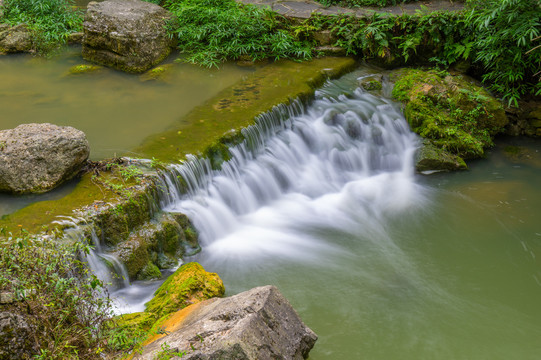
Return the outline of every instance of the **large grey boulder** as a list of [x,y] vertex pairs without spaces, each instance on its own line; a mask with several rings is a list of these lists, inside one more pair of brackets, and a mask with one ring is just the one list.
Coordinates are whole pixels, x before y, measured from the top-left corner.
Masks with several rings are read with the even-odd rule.
[[94,2],[89,2],[85,17],[82,56],[87,60],[128,72],[133,73],[143,72],[162,61],[170,54],[174,41],[168,37],[165,28],[166,21],[172,17],[171,13],[157,5],[139,0],[111,0],[98,3]]
[[24,124],[13,129],[0,131],[0,192],[21,193],[39,193],[47,191],[70,179],[79,172],[82,166],[88,158],[90,150],[88,142],[84,133],[72,127],[62,127],[46,123],[44,124]]
[[195,308],[190,312],[190,306],[182,311],[189,312],[185,317],[177,316],[182,319],[178,324],[172,324],[172,332],[164,331],[166,335],[146,346],[141,354],[135,356],[134,359],[153,359],[159,354],[169,351],[170,354],[184,352],[182,360],[209,360],[213,359],[258,360],[280,359],[287,360],[306,359],[317,339],[316,334],[305,325],[283,295],[273,286],[263,286],[226,298],[213,298],[192,306]]
[[31,36],[30,32],[25,24],[21,24],[11,27],[4,24],[0,24],[0,52],[11,53],[27,52],[31,49],[32,45]]

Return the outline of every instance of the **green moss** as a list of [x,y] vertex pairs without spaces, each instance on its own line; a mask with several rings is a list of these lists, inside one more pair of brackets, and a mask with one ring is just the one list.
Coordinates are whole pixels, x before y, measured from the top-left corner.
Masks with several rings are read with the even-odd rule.
[[157,319],[183,308],[194,302],[201,301],[213,297],[218,297],[223,296],[225,289],[223,283],[217,274],[206,272],[200,264],[196,263],[187,263],[180,268],[164,282],[156,292],[154,298],[146,304],[146,312],[152,313]]
[[[120,201],[121,197],[108,189],[104,188],[93,182],[90,175],[84,175],[71,193],[60,199],[56,200],[44,201],[32,204],[9,215],[3,217],[0,221],[0,228],[4,228],[8,231],[15,233],[21,228],[31,232],[37,232],[42,230],[42,226],[48,224],[57,219],[58,215],[72,216],[74,209],[87,206],[92,207],[97,202],[116,202]],[[50,225],[47,232],[51,233],[61,226],[58,225]]]
[[217,96],[200,106],[184,117],[169,131],[151,136],[138,148],[133,150],[145,156],[166,162],[173,162],[185,159],[186,154],[202,154],[209,148],[212,156],[216,155],[216,165],[228,155],[223,150],[223,145],[231,141],[238,141],[237,137],[241,137],[240,132],[231,132],[232,129],[239,129],[251,125],[258,115],[271,110],[273,106],[283,103],[289,103],[292,99],[301,98],[305,99],[312,96],[315,87],[320,86],[327,78],[340,76],[354,67],[355,61],[349,58],[323,58],[301,63],[289,61],[280,61],[258,68],[254,73],[235,85],[221,92]]
[[161,273],[159,269],[156,265],[151,262],[148,262],[146,266],[138,273],[138,280],[146,280],[157,279],[161,278]]
[[102,69],[102,67],[101,66],[85,64],[79,64],[81,65],[76,65],[71,67],[69,70],[69,74],[74,75],[78,75],[82,74],[95,72]]
[[124,252],[125,255],[121,257],[121,261],[123,262],[125,266],[130,279],[138,279],[140,273],[151,261],[151,256],[150,252],[148,248],[148,244],[142,239],[133,239],[128,243],[122,244],[123,248],[127,251]]
[[503,130],[508,121],[502,104],[481,87],[476,85],[470,80],[462,76],[452,76],[446,72],[431,70],[427,71],[415,69],[402,69],[392,74],[392,79],[396,80],[395,86],[393,90],[393,97],[405,104],[404,113],[412,129],[422,137],[430,140],[435,146],[444,150],[451,154],[467,159],[475,158],[484,156],[484,149],[493,145],[492,137]]
[[154,68],[146,72],[140,76],[140,80],[143,81],[155,81],[159,80],[162,81],[166,81],[167,79],[167,75],[169,74],[173,64],[167,64],[165,65],[161,65]]
[[373,79],[367,79],[369,80],[362,81],[360,85],[361,85],[364,90],[369,91],[375,91],[382,90],[382,84],[380,81]]

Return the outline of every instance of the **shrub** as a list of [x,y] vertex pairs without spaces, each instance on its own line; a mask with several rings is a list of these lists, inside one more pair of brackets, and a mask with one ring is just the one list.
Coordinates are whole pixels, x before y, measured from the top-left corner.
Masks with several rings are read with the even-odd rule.
[[4,0],[4,21],[10,24],[14,25],[22,23],[26,23],[33,33],[33,38],[34,46],[39,53],[48,53],[53,49],[66,42],[67,38],[70,33],[82,30],[83,17],[82,11],[75,9],[71,0]]
[[480,63],[484,68],[483,80],[491,90],[502,95],[510,104],[517,105],[517,100],[527,94],[541,94],[541,83],[536,74],[541,68],[541,48],[535,48],[534,40],[541,35],[541,3],[537,0],[475,0],[468,3],[470,9],[466,21],[472,25],[475,36],[473,42],[475,53],[474,60]]
[[111,302],[101,281],[91,274],[77,255],[86,252],[88,248],[77,244],[71,245],[60,243],[54,240],[31,238],[23,232],[20,238],[7,237],[0,241],[0,290],[14,294],[19,301],[14,302],[12,310],[24,317],[30,325],[39,352],[37,359],[97,359],[106,349],[107,343],[106,334],[107,324],[112,315]]
[[429,13],[419,12],[414,15],[388,16],[376,13],[366,17],[360,18],[345,15],[325,16],[314,16],[303,25],[310,26],[315,29],[329,29],[337,38],[337,45],[346,49],[347,53],[357,55],[364,58],[379,59],[390,65],[402,65],[410,63],[429,62],[429,60],[451,63],[462,57],[467,57],[469,49],[465,44],[464,40],[468,38],[467,28],[463,25],[463,16],[459,13],[441,11]]
[[187,55],[186,61],[200,64],[210,67],[229,59],[237,59],[243,56],[256,60],[270,57],[275,59],[284,58],[297,58],[306,59],[311,57],[311,50],[306,44],[299,41],[284,27],[275,19],[277,15],[267,10],[259,9],[254,6],[239,4],[232,0],[166,0],[164,6],[176,16],[176,21],[170,24],[170,33],[175,35],[179,42],[179,49]]

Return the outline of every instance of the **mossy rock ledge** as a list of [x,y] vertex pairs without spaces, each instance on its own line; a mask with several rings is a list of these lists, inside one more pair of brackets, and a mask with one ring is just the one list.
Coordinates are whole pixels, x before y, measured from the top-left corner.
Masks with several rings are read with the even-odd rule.
[[121,315],[116,318],[117,328],[129,328],[140,334],[145,333],[150,338],[157,333],[155,330],[161,327],[162,323],[168,319],[170,315],[189,306],[214,297],[222,297],[226,291],[223,283],[219,276],[215,273],[207,272],[200,264],[192,262],[183,265],[162,284],[156,291],[153,298],[146,305],[145,311],[141,312]]
[[497,134],[503,132],[508,120],[502,103],[491,95],[472,79],[464,75],[452,75],[445,71],[406,68],[392,71],[389,77],[394,84],[392,96],[403,103],[405,116],[412,130],[421,136],[424,140],[424,148],[418,153],[417,166],[418,171],[467,169],[465,160],[484,157],[486,148],[493,146],[493,137]]

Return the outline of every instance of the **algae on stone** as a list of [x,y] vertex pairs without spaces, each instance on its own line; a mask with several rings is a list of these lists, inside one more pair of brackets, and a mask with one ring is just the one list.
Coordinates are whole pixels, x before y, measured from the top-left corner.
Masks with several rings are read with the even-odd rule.
[[168,131],[151,136],[139,147],[133,151],[149,158],[155,158],[161,161],[170,162],[183,161],[187,154],[209,154],[217,167],[228,157],[228,150],[223,148],[242,139],[240,129],[253,124],[257,116],[270,110],[276,105],[289,103],[295,99],[307,99],[311,97],[316,88],[329,78],[335,78],[353,69],[355,62],[352,58],[332,58],[328,57],[300,63],[285,60],[262,66],[239,83],[221,92],[216,96],[184,117]]
[[102,69],[102,67],[101,66],[85,64],[78,64],[80,65],[75,65],[69,68],[69,74],[73,75],[77,75],[96,72]]

